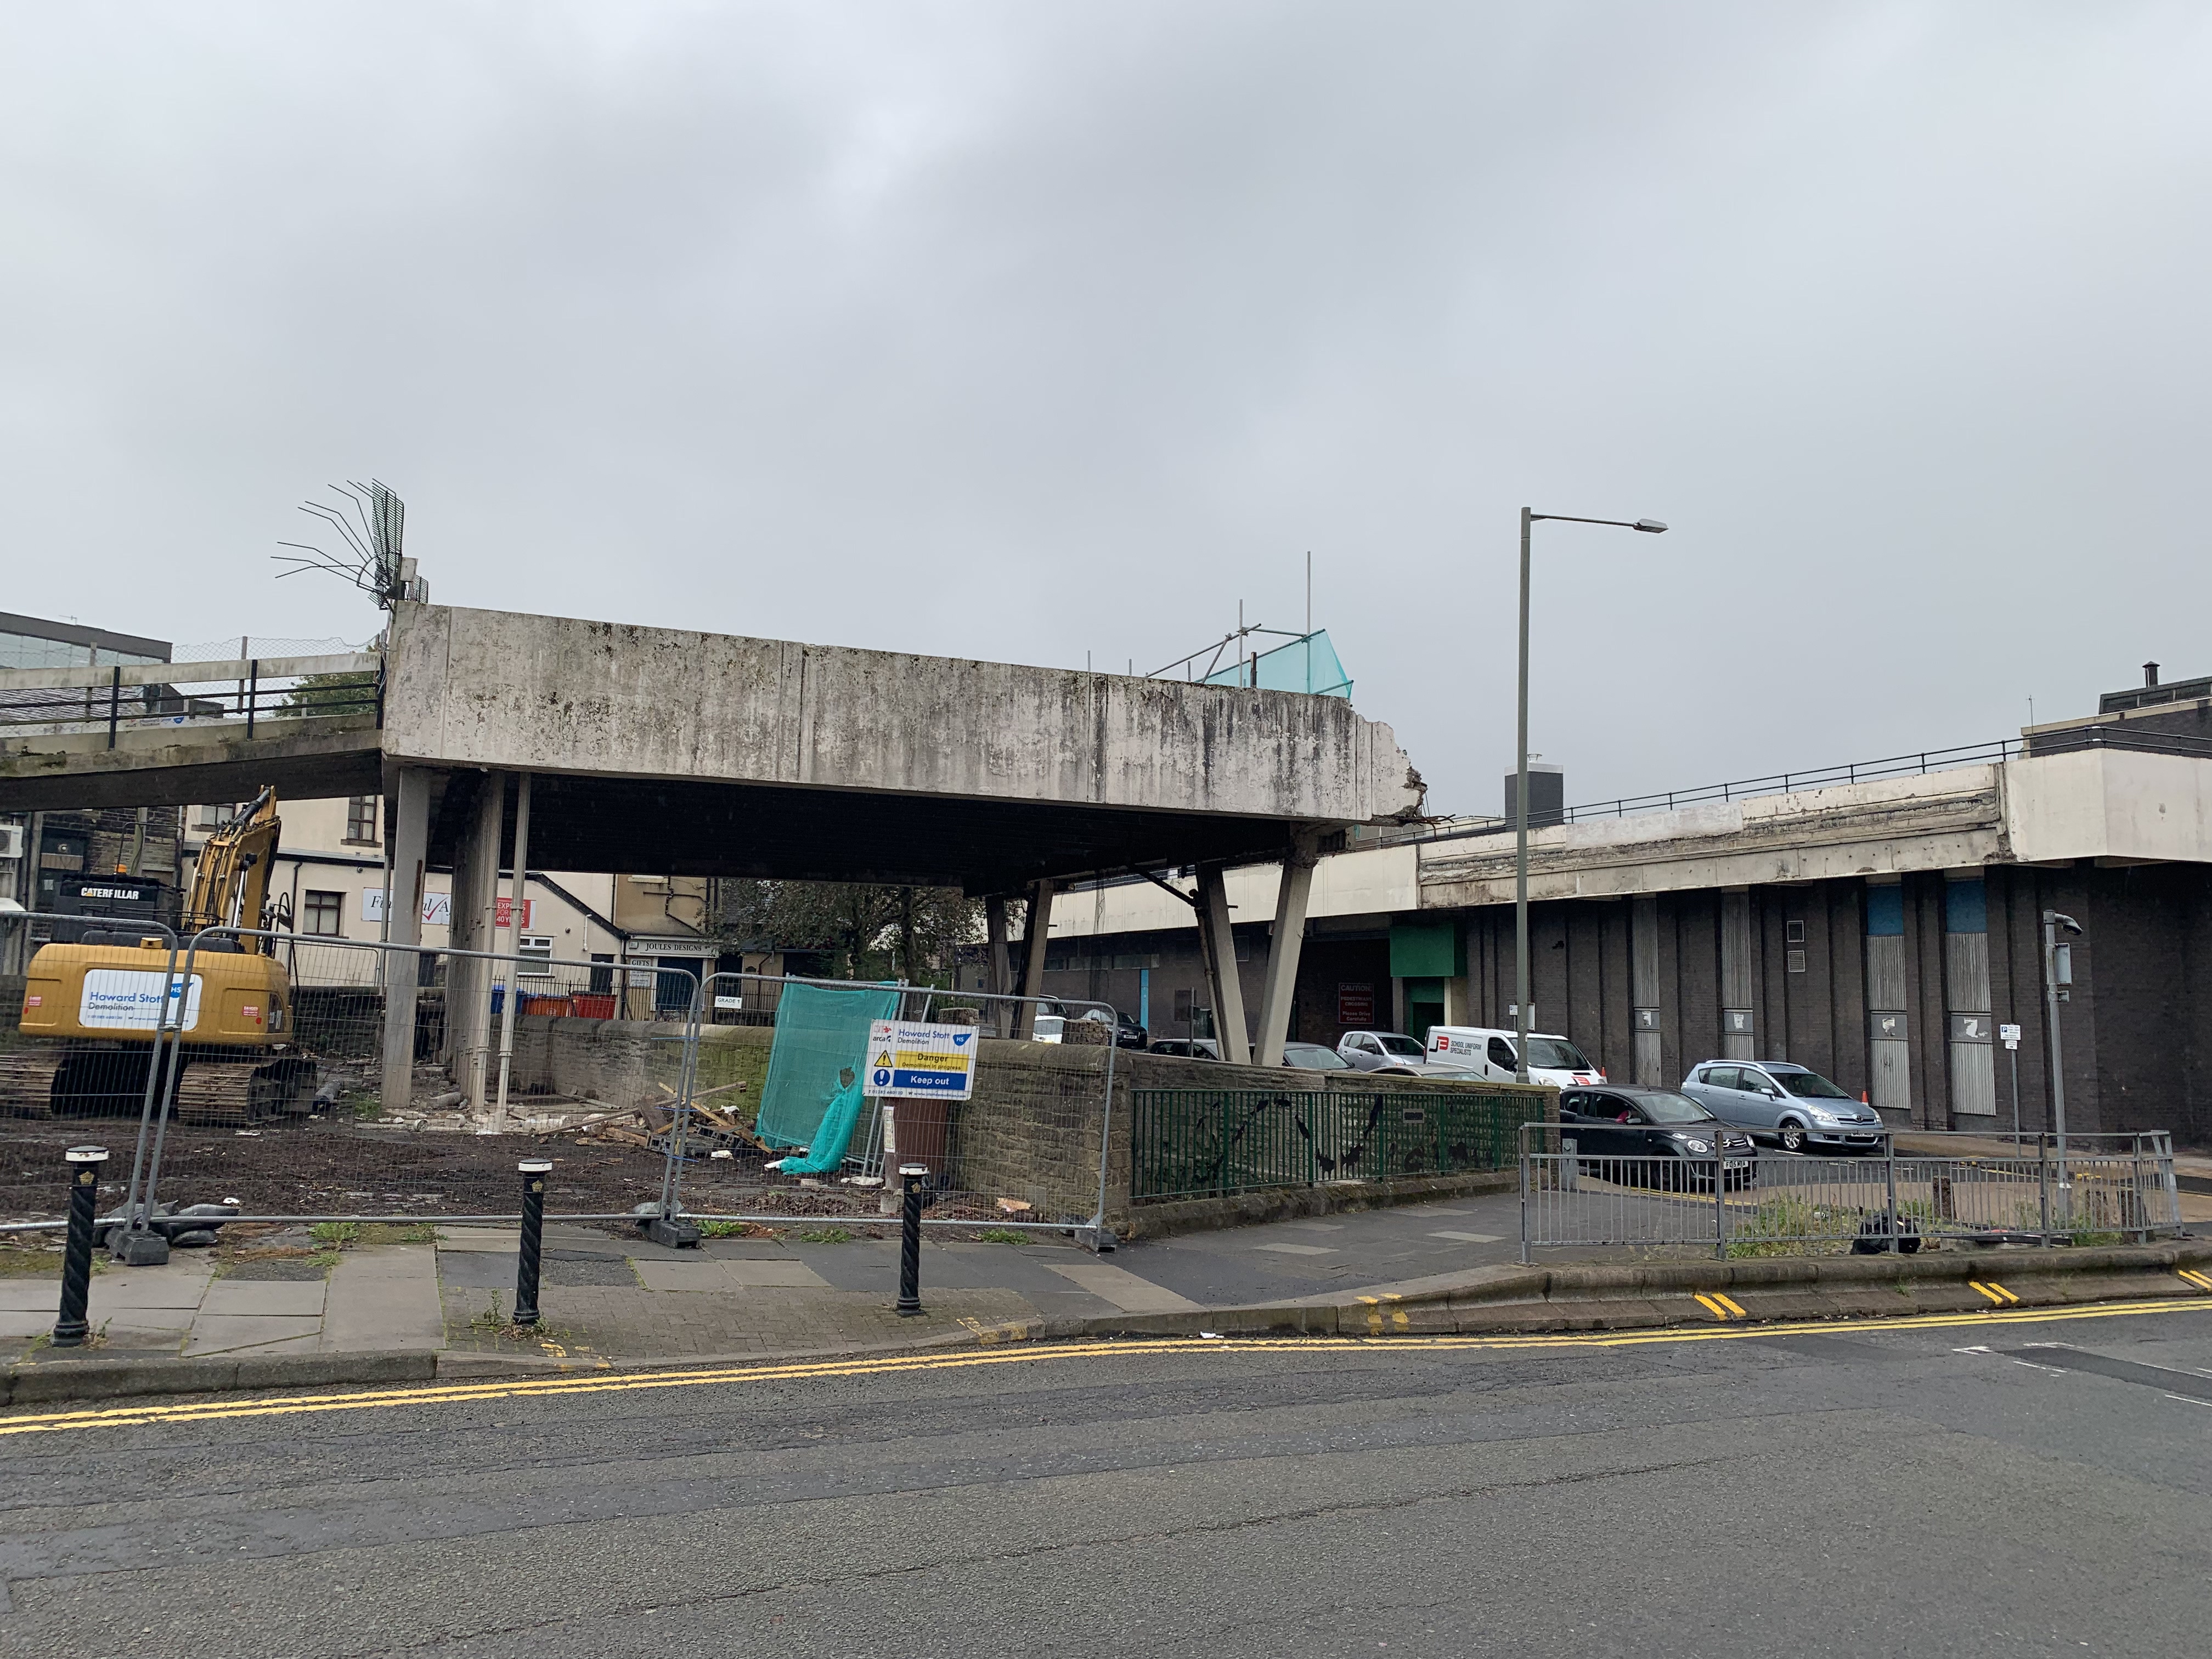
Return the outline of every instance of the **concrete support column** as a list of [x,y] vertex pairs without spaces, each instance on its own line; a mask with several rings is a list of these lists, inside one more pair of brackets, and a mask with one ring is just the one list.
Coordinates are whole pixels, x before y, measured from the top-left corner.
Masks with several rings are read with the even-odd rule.
[[[396,768],[387,789],[392,803],[391,851],[392,896],[386,918],[391,943],[404,946],[419,945],[426,872],[429,772],[422,768]],[[402,955],[388,960],[381,1085],[382,1106],[386,1114],[410,1104],[419,971],[414,956]]]
[[1198,915],[1212,999],[1215,1033],[1223,1060],[1249,1065],[1251,1057],[1223,866],[1202,864],[1198,870],[1199,904]]
[[[440,1030],[435,1060],[454,1079],[465,1078],[466,1011],[471,1005],[476,963],[464,958],[448,958],[445,979],[446,1016]],[[448,945],[452,950],[465,951],[476,949],[474,932],[476,915],[469,897],[476,890],[474,874],[475,837],[465,833],[456,841],[449,878]]]
[[[526,914],[526,869],[528,859],[532,775],[526,771],[519,775],[516,828],[513,851],[509,908],[508,948],[518,955]],[[511,973],[501,1021],[495,1127],[505,1128],[514,1035],[520,993],[519,965]]]
[[[1311,834],[1298,835],[1282,866],[1276,912],[1260,1014],[1256,1063],[1265,1067],[1281,1064],[1294,994],[1315,866],[1317,861]],[[1233,968],[1233,947],[1229,956]]]
[[[1041,997],[1054,884],[1048,878],[1031,884],[1025,931],[1025,957],[1019,994],[1025,998]],[[1016,1007],[1013,1036],[1026,1040],[1035,1033],[1035,1003],[1022,1003]]]
[[[998,996],[1011,994],[1012,987],[1006,900],[1003,896],[990,896],[985,901],[988,948],[988,990]],[[1013,1022],[1008,1006],[995,1002],[991,1007],[990,1022],[1000,1036],[1010,1036]]]
[[[495,914],[504,813],[504,774],[487,774],[478,796],[470,830],[470,891],[465,896],[457,891],[453,901],[457,921],[465,902],[472,923],[468,949],[489,951],[496,946]],[[466,1028],[457,1059],[464,1070],[456,1083],[465,1091],[469,1110],[480,1113],[486,1108],[491,1035],[492,990],[495,981],[511,977],[494,963],[479,962],[469,963]]]
[[1631,897],[1630,936],[1630,985],[1632,1021],[1632,1081],[1642,1086],[1664,1086],[1663,1043],[1661,994],[1661,942],[1658,899],[1656,895],[1644,894]]
[[1724,889],[1721,895],[1721,921],[1719,944],[1720,987],[1723,1059],[1752,1060],[1761,1058],[1761,1033],[1757,1029],[1753,996],[1753,932],[1751,917],[1751,896],[1747,888]]

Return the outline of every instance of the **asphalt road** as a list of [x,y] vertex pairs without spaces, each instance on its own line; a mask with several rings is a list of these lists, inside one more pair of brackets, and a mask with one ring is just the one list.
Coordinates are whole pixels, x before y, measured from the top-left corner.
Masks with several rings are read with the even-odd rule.
[[0,1414],[0,1565],[8,1581],[0,1654],[186,1656],[1037,1655],[1880,1655],[2203,1654],[2212,1619],[2212,1310],[2040,1321],[1998,1316],[1544,1343],[1224,1344],[1001,1351],[641,1388],[598,1376],[549,1395],[507,1385],[264,1403],[134,1402],[131,1425],[18,1410]]

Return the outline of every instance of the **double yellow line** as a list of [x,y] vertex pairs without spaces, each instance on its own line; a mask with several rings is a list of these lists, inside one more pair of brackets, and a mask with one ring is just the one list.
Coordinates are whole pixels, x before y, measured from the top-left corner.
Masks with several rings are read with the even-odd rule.
[[494,1401],[891,1376],[1106,1358],[1139,1361],[1156,1356],[1197,1354],[1518,1352],[1629,1346],[1864,1330],[1875,1333],[2009,1323],[2040,1323],[2212,1310],[2212,1294],[2056,1310],[2002,1307],[1967,1313],[1747,1324],[1741,1306],[1722,1296],[1709,1308],[1725,1325],[1628,1332],[1490,1335],[1182,1338],[1012,1346],[974,1351],[629,1372],[604,1370],[347,1392],[210,1399],[171,1404],[138,1403],[58,1412],[0,1415],[0,1436],[241,1419],[417,1406],[462,1405]]

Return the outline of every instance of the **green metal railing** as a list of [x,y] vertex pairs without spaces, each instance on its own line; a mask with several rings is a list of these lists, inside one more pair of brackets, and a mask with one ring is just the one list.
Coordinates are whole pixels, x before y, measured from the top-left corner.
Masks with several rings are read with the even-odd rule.
[[1133,1200],[1141,1202],[1357,1180],[1515,1168],[1519,1127],[1532,1110],[1528,1098],[1504,1094],[1352,1091],[1301,1092],[1253,1090],[1140,1090],[1133,1091]]

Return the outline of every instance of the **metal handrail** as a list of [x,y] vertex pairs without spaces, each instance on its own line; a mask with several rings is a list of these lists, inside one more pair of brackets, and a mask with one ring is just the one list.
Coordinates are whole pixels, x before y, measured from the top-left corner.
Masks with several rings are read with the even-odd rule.
[[[1571,823],[1777,794],[2027,758],[2039,758],[2081,748],[2096,747],[2212,758],[2212,740],[2181,733],[2131,731],[2116,724],[2091,726],[2026,738],[2008,738],[1798,771],[1778,773],[1698,787],[1589,803],[1564,809],[1560,822]],[[1385,837],[1384,845],[1469,839],[1510,833],[1512,821],[1502,817],[1465,828],[1425,827]]]

